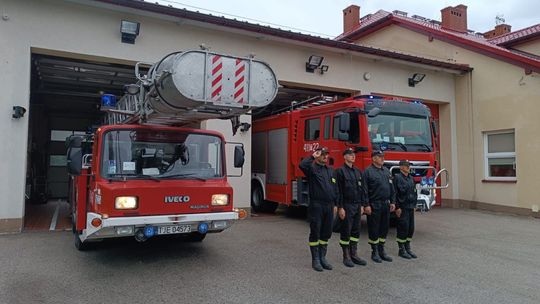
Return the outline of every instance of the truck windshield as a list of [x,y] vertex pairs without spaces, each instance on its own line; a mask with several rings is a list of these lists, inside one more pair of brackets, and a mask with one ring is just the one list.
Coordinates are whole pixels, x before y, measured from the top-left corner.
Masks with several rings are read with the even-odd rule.
[[194,179],[203,180],[223,177],[222,160],[222,142],[219,136],[182,132],[147,130],[113,130],[104,134],[101,164],[101,176],[110,179],[120,178],[125,179],[151,179],[155,180],[166,179]]
[[419,152],[417,151],[428,152],[433,151],[431,132],[428,116],[415,116],[385,113],[382,113],[374,117],[368,117],[368,129],[372,145],[377,149],[398,150],[398,151]]

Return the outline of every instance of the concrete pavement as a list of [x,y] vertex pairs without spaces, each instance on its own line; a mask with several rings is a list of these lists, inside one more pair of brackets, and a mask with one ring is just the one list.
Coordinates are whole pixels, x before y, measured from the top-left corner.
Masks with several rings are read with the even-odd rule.
[[[394,259],[392,263],[375,264],[369,260],[366,267],[347,268],[341,264],[341,251],[338,245],[339,236],[335,233],[331,239],[328,257],[335,270],[318,273],[311,270],[309,252],[307,245],[308,225],[304,220],[286,217],[282,215],[257,217],[239,222],[230,229],[220,234],[210,235],[201,243],[185,243],[178,240],[154,240],[140,244],[130,240],[106,242],[87,252],[77,252],[73,245],[73,235],[68,232],[31,232],[0,236],[0,303],[364,303],[538,303],[540,296],[540,223],[539,219],[468,210],[436,209],[427,214],[416,214],[417,226],[412,248],[420,258],[411,262],[397,257],[394,227],[388,238],[387,250]],[[359,254],[367,259],[370,255],[363,226]]]

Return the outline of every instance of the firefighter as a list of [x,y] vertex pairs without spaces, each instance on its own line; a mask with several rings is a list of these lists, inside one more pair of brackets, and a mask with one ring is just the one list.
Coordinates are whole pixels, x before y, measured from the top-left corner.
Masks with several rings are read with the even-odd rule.
[[411,250],[410,245],[414,231],[414,214],[417,200],[417,196],[414,179],[410,174],[410,162],[407,160],[402,160],[399,162],[400,172],[394,176],[394,187],[396,195],[396,209],[395,213],[398,218],[397,229],[397,235],[396,239],[398,244],[399,250],[398,255],[404,259],[418,258]]
[[337,200],[337,188],[335,179],[333,169],[327,165],[328,159],[328,148],[317,149],[311,156],[302,160],[299,166],[304,173],[308,180],[309,190],[309,200],[308,213],[310,224],[309,246],[311,252],[313,269],[317,271],[323,271],[323,269],[332,270],[332,266],[326,261],[327,245],[332,233],[332,227],[334,210]]
[[372,163],[364,172],[364,191],[367,196],[367,200],[363,202],[364,207],[364,211],[367,216],[368,230],[369,239],[368,242],[371,246],[372,250],[371,258],[374,262],[379,263],[383,261],[392,262],[392,258],[387,255],[384,248],[389,225],[389,214],[395,210],[395,195],[392,178],[390,171],[383,166],[384,162],[384,152],[380,150],[376,150],[371,153],[372,159]]
[[360,219],[363,211],[362,202],[365,200],[362,185],[362,174],[360,170],[354,166],[355,158],[355,154],[353,148],[348,148],[343,153],[344,161],[344,165],[336,170],[336,176],[339,193],[338,200],[338,216],[343,222],[340,231],[340,242],[343,252],[343,264],[348,267],[354,267],[354,264],[365,266],[368,263],[357,255],[357,248],[360,232]]

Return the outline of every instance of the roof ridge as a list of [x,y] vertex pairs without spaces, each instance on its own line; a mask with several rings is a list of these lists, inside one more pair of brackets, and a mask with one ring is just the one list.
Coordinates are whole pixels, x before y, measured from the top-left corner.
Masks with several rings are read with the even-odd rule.
[[[444,38],[451,40],[460,45],[468,45],[479,53],[487,52],[496,57],[500,56],[517,65],[533,66],[536,71],[540,70],[540,60],[536,58],[515,53],[508,49],[490,42],[485,38],[471,31],[463,33],[450,30],[444,28],[440,25],[440,21],[434,22],[431,20],[426,21],[398,14],[390,14],[388,21],[380,24],[380,26],[384,27],[391,24],[401,24],[405,27],[414,30],[426,31],[426,34],[440,34]],[[339,39],[357,39],[364,33],[369,33],[379,29],[374,29],[370,24],[377,24],[383,17],[381,16],[371,20],[367,25],[362,23],[353,31],[340,35]]]

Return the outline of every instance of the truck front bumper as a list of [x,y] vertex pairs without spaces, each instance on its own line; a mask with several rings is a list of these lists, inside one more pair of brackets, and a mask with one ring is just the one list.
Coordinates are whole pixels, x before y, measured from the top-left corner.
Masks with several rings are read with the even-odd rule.
[[[167,215],[149,216],[125,217],[104,218],[99,214],[89,212],[87,215],[86,227],[80,236],[81,241],[97,239],[132,236],[139,230],[150,227],[158,232],[160,227],[175,226],[182,226],[182,230],[188,232],[200,232],[201,225],[206,228],[204,233],[210,233],[223,231],[231,226],[234,220],[240,219],[237,212],[226,212],[212,213],[190,214]],[[97,227],[94,226],[92,221],[97,222],[96,218],[102,223]]]

